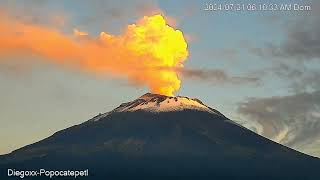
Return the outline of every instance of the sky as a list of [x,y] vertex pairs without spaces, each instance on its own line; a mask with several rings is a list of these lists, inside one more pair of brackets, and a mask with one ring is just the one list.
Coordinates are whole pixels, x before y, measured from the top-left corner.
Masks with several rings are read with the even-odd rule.
[[[275,4],[297,4],[312,6],[312,11],[250,11],[246,10],[236,11],[205,11],[206,4],[213,3],[225,5],[227,1],[181,0],[147,0],[113,1],[109,0],[75,1],[46,0],[36,1],[0,0],[0,38],[5,39],[8,33],[16,33],[15,37],[20,38],[19,28],[24,28],[21,24],[31,27],[40,27],[38,32],[49,31],[59,32],[59,37],[68,42],[76,31],[85,35],[78,40],[89,48],[96,50],[96,37],[101,37],[101,32],[130,40],[129,25],[136,23],[144,26],[149,19],[143,19],[160,13],[170,26],[167,32],[181,31],[187,44],[187,55],[184,48],[183,39],[179,38],[167,42],[166,47],[176,47],[176,42],[182,42],[177,63],[184,64],[183,68],[178,68],[177,76],[181,81],[181,86],[174,94],[198,98],[211,107],[218,110],[231,119],[256,132],[270,139],[310,155],[320,157],[320,21],[320,7],[315,0],[284,0],[276,1],[258,0],[228,1],[241,4],[266,4],[273,8]],[[130,101],[149,91],[158,80],[157,71],[152,71],[155,75],[143,75],[130,70],[122,53],[118,53],[112,63],[108,63],[104,73],[92,73],[92,68],[84,68],[76,66],[72,68],[56,61],[66,51],[62,45],[59,56],[50,56],[39,51],[55,41],[40,33],[39,37],[41,44],[34,49],[27,44],[24,50],[9,49],[3,40],[0,44],[0,154],[4,154],[28,144],[36,142],[51,135],[57,131],[85,121],[100,113],[110,111],[122,103]],[[108,48],[96,52],[102,57],[109,58],[109,54],[117,54],[117,50],[112,45]],[[75,63],[79,58],[86,63],[88,53],[84,52],[70,61]],[[27,37],[36,43],[32,36],[26,33]],[[138,72],[149,73],[142,67]],[[136,64],[145,64],[145,59]]]

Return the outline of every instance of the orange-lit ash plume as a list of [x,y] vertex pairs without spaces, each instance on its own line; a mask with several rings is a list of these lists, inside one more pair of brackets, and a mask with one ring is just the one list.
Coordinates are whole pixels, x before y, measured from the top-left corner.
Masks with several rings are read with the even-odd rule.
[[169,69],[181,68],[188,55],[187,44],[181,31],[175,29],[167,25],[165,18],[160,15],[146,16],[141,19],[135,24],[128,25],[122,35],[111,35],[102,31],[98,37],[91,37],[88,33],[73,29],[74,35],[66,35],[55,29],[39,25],[25,23],[4,14],[0,14],[0,58],[4,60],[4,56],[29,53],[40,55],[43,59],[55,64],[79,69],[87,72],[109,77],[109,75],[126,78],[133,84],[144,85],[148,86],[152,92],[171,96],[176,91],[180,88],[180,80],[176,72]]

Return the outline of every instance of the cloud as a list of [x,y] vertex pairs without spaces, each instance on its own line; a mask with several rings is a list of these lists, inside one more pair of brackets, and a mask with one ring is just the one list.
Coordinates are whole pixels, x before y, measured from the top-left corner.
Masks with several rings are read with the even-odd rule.
[[88,33],[86,32],[81,31],[75,28],[73,30],[73,34],[76,36],[88,36]]
[[320,138],[320,114],[319,116],[320,108],[320,91],[315,91],[315,92],[295,94],[288,96],[279,96],[263,98],[251,98],[246,101],[239,104],[238,111],[242,118],[246,119],[244,125],[252,129],[260,129],[259,133],[264,136],[291,147],[306,153],[312,153],[312,155],[320,157],[320,144],[318,141]]
[[221,84],[225,83],[236,84],[250,83],[257,84],[259,83],[260,79],[256,77],[252,77],[234,76],[230,75],[226,72],[224,70],[218,69],[195,69],[182,68],[178,69],[178,71],[184,78],[188,79],[192,79],[201,80],[210,83],[216,83]]
[[303,64],[291,62],[292,63],[280,61],[276,61],[272,63],[272,66],[261,69],[256,70],[249,73],[253,76],[264,77],[275,78],[275,76],[285,84],[288,89],[289,93],[298,93],[309,92],[313,91],[320,90],[320,73],[318,69],[319,67],[318,65],[314,65],[312,69],[304,64]]
[[[294,23],[288,21],[289,26],[285,28],[285,39],[278,44],[270,42],[266,42],[263,47],[253,47],[248,50],[254,55],[266,57],[267,60],[271,62],[273,66],[257,72],[256,73],[267,75],[268,74],[273,74],[287,79],[285,80],[290,82],[290,88],[298,93],[316,91],[320,89],[320,79],[319,81],[320,74],[317,70],[317,66],[313,66],[313,69],[303,63],[308,63],[313,60],[320,58],[320,14],[319,12],[320,8],[319,4],[314,4],[312,13],[301,17],[300,19],[294,19]],[[295,95],[299,97],[299,94]]]
[[254,73],[263,76],[271,75],[274,79],[274,75],[281,78],[282,82],[288,84],[288,88],[291,95],[260,98],[251,98],[244,102],[240,102],[237,110],[241,117],[244,126],[258,133],[275,141],[303,152],[309,154],[320,157],[320,117],[318,113],[320,110],[320,74],[319,70],[320,48],[320,8],[319,4],[314,4],[312,14],[305,14],[300,18],[295,17],[292,22],[286,22],[284,40],[279,43],[269,42],[265,42],[263,47],[253,47],[248,50],[253,55],[259,56],[271,63],[271,67],[265,68]]
[[287,23],[285,38],[286,39],[278,44],[270,42],[266,42],[264,47],[253,47],[248,50],[253,54],[259,56],[272,57],[285,58],[289,58],[294,60],[307,61],[320,58],[320,12],[319,14],[320,8],[320,3],[314,3],[312,7],[312,13],[303,15],[303,16],[295,20],[294,23],[290,22]]
[[271,72],[281,77],[285,77],[285,78],[290,80],[290,82],[289,89],[293,92],[298,93],[312,91],[319,90],[320,88],[320,72],[316,70],[307,68],[303,65],[291,65],[281,64],[277,67],[274,67]]

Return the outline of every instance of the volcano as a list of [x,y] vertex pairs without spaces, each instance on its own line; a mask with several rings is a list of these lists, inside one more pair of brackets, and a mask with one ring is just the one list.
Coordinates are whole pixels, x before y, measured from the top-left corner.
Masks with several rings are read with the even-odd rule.
[[81,124],[59,131],[47,138],[33,144],[23,147],[8,154],[0,156],[1,179],[5,179],[8,168],[36,170],[43,168],[52,170],[89,169],[89,179],[238,179],[252,179],[256,180],[285,179],[291,180],[298,179],[320,179],[320,160],[271,141],[245,128],[226,117],[218,111],[204,104],[200,100],[181,96],[173,97],[148,93],[135,100],[123,104],[111,111],[97,116]]

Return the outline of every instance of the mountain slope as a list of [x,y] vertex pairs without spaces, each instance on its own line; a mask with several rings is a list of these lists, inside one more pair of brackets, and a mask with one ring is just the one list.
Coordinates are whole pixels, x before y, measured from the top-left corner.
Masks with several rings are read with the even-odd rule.
[[83,123],[58,132],[42,141],[26,146],[11,153],[0,157],[0,164],[1,170],[10,167],[21,168],[74,169],[80,168],[89,169],[90,179],[110,178],[117,179],[154,178],[158,177],[167,178],[181,177],[185,179],[214,178],[223,179],[319,179],[320,160],[293,150],[262,137],[240,126],[227,118],[217,111],[205,105],[200,100],[183,97],[170,97],[148,93],[138,99],[121,105],[112,111],[95,117]]

